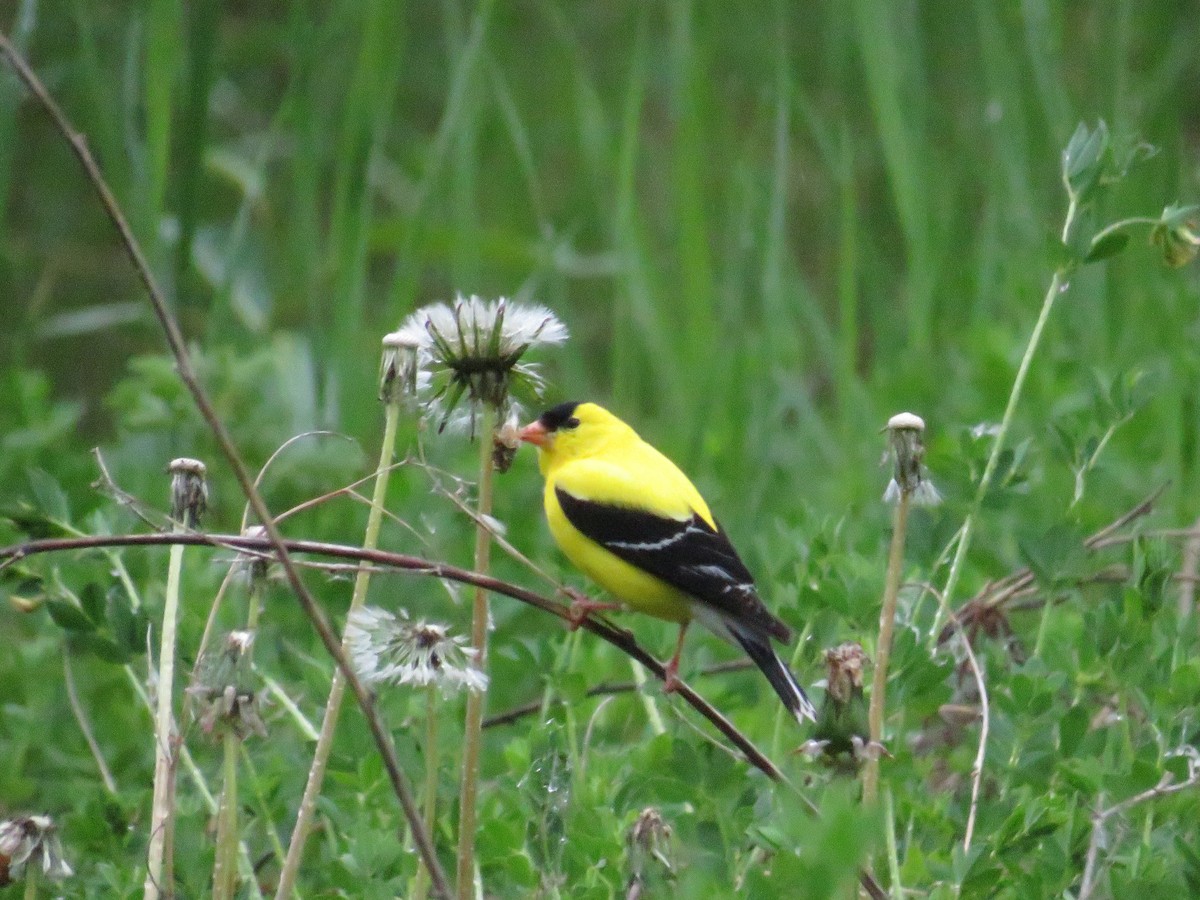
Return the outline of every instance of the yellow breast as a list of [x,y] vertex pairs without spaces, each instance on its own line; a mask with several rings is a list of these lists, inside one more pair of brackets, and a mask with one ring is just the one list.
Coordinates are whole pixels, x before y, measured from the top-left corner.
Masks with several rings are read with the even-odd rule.
[[622,560],[582,534],[570,524],[557,501],[553,478],[547,478],[544,500],[550,530],[558,545],[570,561],[616,599],[636,611],[665,620],[680,623],[690,621],[692,601],[686,595],[657,578]]

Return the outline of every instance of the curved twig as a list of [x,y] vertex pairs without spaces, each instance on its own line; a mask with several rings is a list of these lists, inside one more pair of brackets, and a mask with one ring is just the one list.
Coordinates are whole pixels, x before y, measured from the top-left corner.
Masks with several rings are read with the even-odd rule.
[[297,599],[329,653],[343,671],[363,713],[410,826],[418,850],[431,872],[434,890],[440,897],[450,897],[449,885],[395,753],[390,734],[381,723],[372,698],[358,678],[292,560],[270,512],[258,491],[225,425],[218,416],[196,374],[179,325],[171,313],[139,245],[117,201],[90,152],[84,135],[75,129],[27,62],[4,34],[0,32],[0,51],[72,148],[112,222],[143,285],[176,364],[177,372],[235,475],[244,495],[262,524]]

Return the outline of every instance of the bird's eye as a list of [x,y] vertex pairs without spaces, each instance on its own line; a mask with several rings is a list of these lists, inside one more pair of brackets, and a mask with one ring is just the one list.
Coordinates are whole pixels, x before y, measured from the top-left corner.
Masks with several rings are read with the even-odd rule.
[[572,416],[565,420],[561,427],[565,429],[574,429],[580,425],[580,420],[576,417]]

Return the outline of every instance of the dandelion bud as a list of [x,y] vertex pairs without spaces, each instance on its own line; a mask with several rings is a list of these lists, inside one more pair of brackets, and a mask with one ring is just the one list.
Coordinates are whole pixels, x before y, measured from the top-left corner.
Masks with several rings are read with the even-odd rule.
[[509,410],[509,415],[496,431],[493,437],[493,464],[498,472],[502,474],[509,470],[521,444],[519,418],[516,408]]
[[1168,266],[1175,268],[1184,266],[1194,260],[1200,251],[1200,235],[1196,233],[1197,223],[1193,220],[1172,224],[1164,221],[1155,226],[1151,232],[1151,241],[1159,247]]
[[923,434],[926,423],[916,414],[904,412],[895,415],[889,420],[885,429],[889,434],[889,451],[893,460],[893,476],[884,495],[884,502],[897,503],[903,495],[918,505],[936,505],[941,499],[935,487],[923,474],[922,460],[924,453]]
[[172,475],[171,490],[171,517],[179,524],[187,528],[198,528],[201,520],[207,508],[208,492],[206,481],[206,465],[199,460],[188,458],[178,458],[171,461],[167,471]]
[[33,865],[39,876],[58,881],[71,876],[73,872],[63,857],[63,852],[55,824],[47,815],[22,816],[0,821],[0,887],[21,878],[26,874],[26,866]]
[[415,397],[422,385],[423,372],[420,365],[420,341],[412,334],[401,329],[383,336],[382,345],[383,349],[381,363],[379,396],[382,401],[390,403],[405,397]]
[[881,744],[869,741],[868,710],[863,688],[867,656],[858,642],[846,642],[826,651],[825,660],[827,668],[826,693],[811,739],[797,750],[812,759],[818,759],[837,770],[852,774],[864,759],[877,757],[885,752]]

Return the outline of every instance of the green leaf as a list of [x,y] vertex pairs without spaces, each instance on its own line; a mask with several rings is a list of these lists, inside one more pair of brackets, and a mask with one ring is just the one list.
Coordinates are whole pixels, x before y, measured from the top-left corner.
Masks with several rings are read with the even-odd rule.
[[1062,160],[1063,181],[1073,199],[1082,204],[1098,182],[1103,171],[1103,159],[1109,143],[1109,133],[1105,120],[1099,120],[1094,130],[1089,130],[1085,123],[1080,123],[1063,153]]
[[41,468],[30,468],[27,474],[35,499],[40,510],[51,520],[60,523],[67,523],[71,520],[69,505],[66,495],[59,483]]
[[1090,247],[1084,259],[1088,263],[1101,261],[1115,256],[1124,250],[1129,242],[1129,235],[1122,231],[1115,231],[1104,235],[1098,239],[1093,239]]
[[80,599],[82,608],[87,617],[98,626],[103,626],[107,619],[105,607],[106,599],[102,590],[99,585],[93,582],[89,582],[80,593]]
[[48,598],[46,605],[52,619],[60,627],[68,631],[80,633],[89,633],[95,631],[96,625],[79,607],[68,601],[61,598]]
[[1090,725],[1090,710],[1079,703],[1070,708],[1060,720],[1058,724],[1060,751],[1063,757],[1069,757],[1073,755],[1087,732]]
[[107,618],[110,623],[114,639],[133,655],[145,649],[145,614],[135,615],[124,590],[116,585],[108,591],[107,602]]
[[95,633],[81,633],[74,635],[73,646],[81,650],[91,653],[103,661],[116,665],[122,665],[128,662],[131,658],[129,653],[110,639]]

